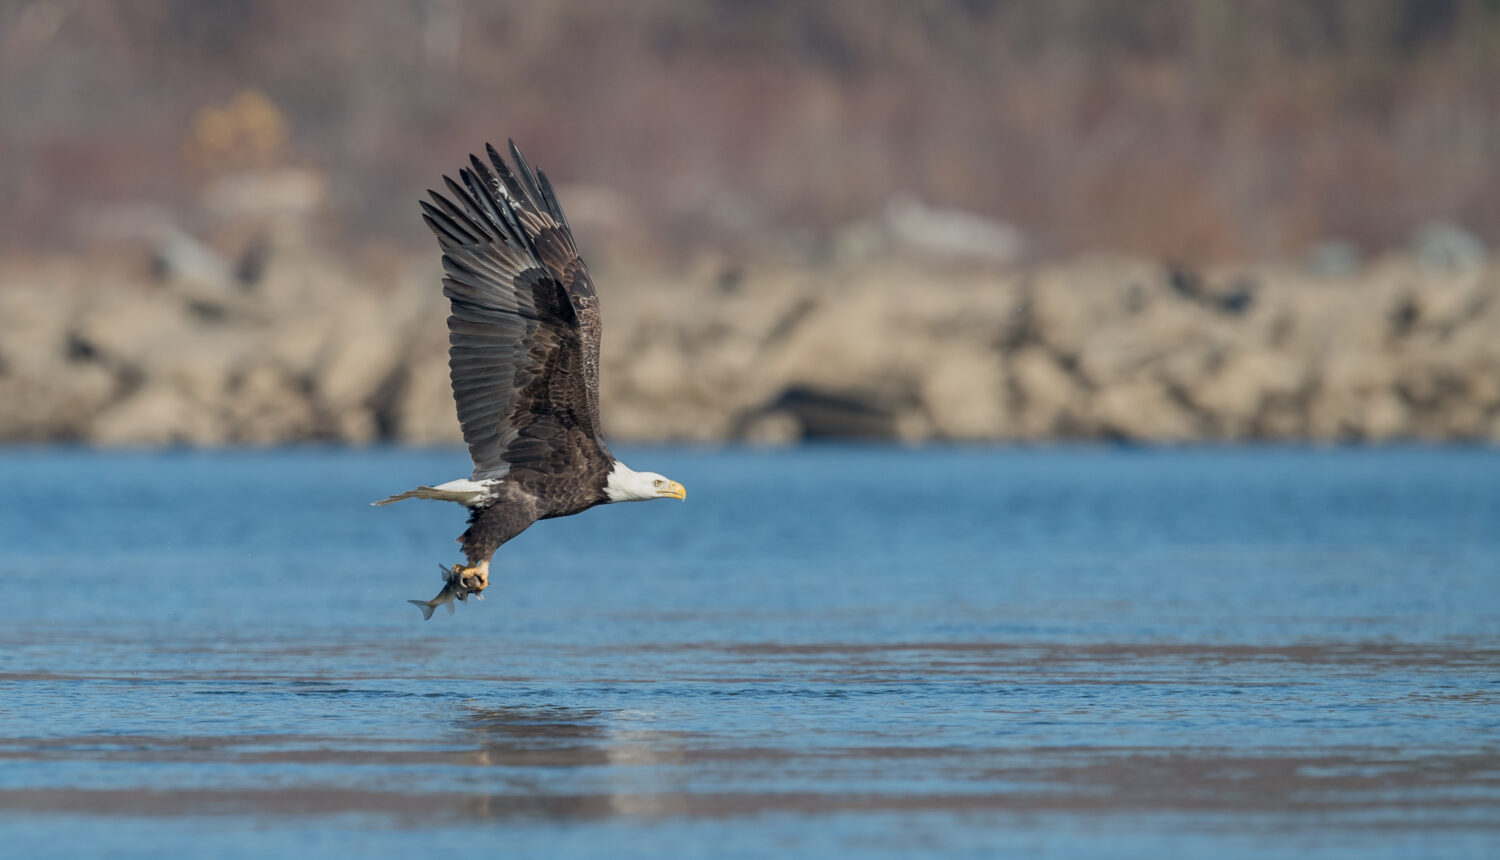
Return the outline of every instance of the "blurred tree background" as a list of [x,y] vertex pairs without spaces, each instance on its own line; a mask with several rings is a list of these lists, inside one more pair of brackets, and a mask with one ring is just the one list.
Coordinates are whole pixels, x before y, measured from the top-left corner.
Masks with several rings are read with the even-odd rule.
[[608,307],[602,381],[605,425],[618,440],[788,443],[811,438],[935,440],[1500,440],[1500,266],[1488,251],[1500,242],[1500,0],[780,0],[481,2],[474,0],[0,0],[0,440],[143,444],[275,444],[292,441],[455,443],[439,261],[415,201],[484,144],[514,138],[553,178]]
[[0,248],[68,250],[86,241],[91,218],[110,207],[147,202],[175,212],[190,230],[202,195],[224,176],[249,169],[298,168],[323,198],[320,221],[325,239],[427,247],[413,199],[483,141],[513,137],[562,184],[577,186],[568,207],[625,233],[604,252],[668,260],[696,247],[820,255],[847,225],[902,195],[1013,224],[1043,258],[1103,249],[1199,262],[1295,257],[1330,239],[1370,253],[1403,244],[1423,222],[1452,220],[1491,244],[1500,237],[1500,0],[1142,0],[1132,1],[898,0],[481,3],[468,0],[265,0],[98,2],[87,0],[3,0],[0,12]]

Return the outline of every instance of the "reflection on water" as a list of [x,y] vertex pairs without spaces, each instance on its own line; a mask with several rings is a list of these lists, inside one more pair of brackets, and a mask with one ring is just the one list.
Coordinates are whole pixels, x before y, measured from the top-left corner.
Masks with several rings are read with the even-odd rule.
[[[60,690],[91,685],[122,708],[132,700],[250,701],[228,710],[300,714],[325,732],[342,726],[344,717],[378,719],[384,733],[320,734],[307,730],[229,735],[107,732],[11,735],[0,746],[0,760],[33,765],[90,763],[99,767],[41,781],[58,785],[0,789],[8,807],[162,815],[207,812],[283,815],[358,810],[445,817],[664,815],[720,816],[785,811],[988,809],[1069,811],[1182,810],[1351,813],[1402,808],[1404,820],[1436,822],[1500,807],[1500,753],[1490,740],[1500,709],[1497,650],[1379,643],[1284,646],[1188,646],[1157,643],[1032,645],[985,642],[932,642],[887,645],[750,643],[635,646],[664,670],[654,681],[577,677],[564,689],[539,689],[530,681],[471,682],[470,696],[420,694],[386,677],[352,677],[344,685],[299,678],[225,682],[212,676],[29,678]],[[173,769],[164,770],[149,791],[119,790],[78,780],[132,764],[176,765],[188,780],[221,766],[215,790],[171,788]],[[284,776],[310,769],[328,784],[311,800],[284,785]],[[573,654],[597,668],[612,656]],[[541,698],[538,704],[489,704],[515,698]],[[598,703],[584,708],[554,703],[568,698]],[[251,765],[273,780],[247,779]]]
[[[379,452],[196,457],[53,455],[5,464],[53,476],[56,499],[23,473],[17,500],[34,519],[53,504],[58,535],[16,529],[0,514],[0,595],[14,605],[40,593],[81,540],[99,543],[88,597],[46,601],[0,630],[0,822],[24,856],[69,853],[159,856],[185,844],[222,856],[471,853],[483,844],[541,856],[816,853],[867,856],[884,853],[1290,856],[1490,856],[1500,844],[1500,529],[1500,469],[1490,452],[873,452],[656,455],[695,486],[696,507],[610,509],[532,531],[510,547],[491,600],[423,625],[403,602],[415,575],[443,553],[462,516],[433,505],[395,521],[362,505],[385,487],[446,473],[441,456]],[[142,480],[183,480],[208,468],[243,486],[245,527],[204,540],[197,520],[222,514],[136,494]],[[897,504],[870,489],[871,476],[913,487],[942,485],[941,503]],[[277,488],[310,471],[326,479],[290,500]],[[326,572],[363,571],[359,589]],[[1027,502],[1057,497],[1044,518]]]
[[504,706],[500,707],[466,707],[455,722],[461,735],[478,740],[485,750],[498,753],[542,749],[578,749],[597,746],[605,731],[599,722],[603,713],[595,709],[570,708],[557,706]]

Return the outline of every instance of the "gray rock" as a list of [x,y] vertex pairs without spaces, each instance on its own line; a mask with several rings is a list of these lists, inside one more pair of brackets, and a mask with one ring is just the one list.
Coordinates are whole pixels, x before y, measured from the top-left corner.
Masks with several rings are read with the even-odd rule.
[[930,206],[910,196],[895,196],[887,203],[883,215],[883,222],[895,245],[919,253],[947,259],[962,260],[968,259],[1002,263],[1014,263],[1020,260],[1025,250],[1025,241],[1021,232],[1012,225],[973,213],[955,209]]
[[1303,266],[1309,274],[1320,278],[1341,279],[1350,278],[1358,274],[1362,266],[1361,256],[1357,247],[1351,243],[1339,240],[1326,240],[1316,244],[1308,250]]
[[1413,252],[1420,265],[1435,272],[1477,269],[1485,263],[1486,251],[1483,242],[1459,225],[1444,220],[1424,224],[1415,231],[1412,242]]

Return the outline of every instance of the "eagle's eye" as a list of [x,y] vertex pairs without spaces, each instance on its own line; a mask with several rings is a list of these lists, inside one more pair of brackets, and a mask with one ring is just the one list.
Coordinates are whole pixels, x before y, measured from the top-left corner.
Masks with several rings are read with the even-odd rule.
[[655,488],[660,488],[664,485],[664,481],[661,479],[657,479],[652,482]]

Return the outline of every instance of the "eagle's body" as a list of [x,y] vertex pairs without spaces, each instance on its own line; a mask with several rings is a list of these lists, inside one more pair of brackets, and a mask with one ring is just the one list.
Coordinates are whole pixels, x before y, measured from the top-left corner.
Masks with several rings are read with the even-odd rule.
[[480,592],[487,584],[489,561],[496,549],[538,520],[574,514],[606,502],[685,497],[682,486],[653,473],[636,473],[612,457],[600,429],[598,392],[601,322],[596,292],[546,175],[531,170],[512,142],[513,173],[493,147],[486,147],[494,173],[475,156],[457,181],[444,177],[451,198],[431,191],[432,203],[422,202],[423,218],[436,235],[443,254],[444,293],[450,300],[450,375],[460,424],[474,464],[470,478],[415,489],[376,503],[422,498],[456,501],[470,509],[469,528],[460,539],[469,566],[453,565],[449,582],[458,598]]

